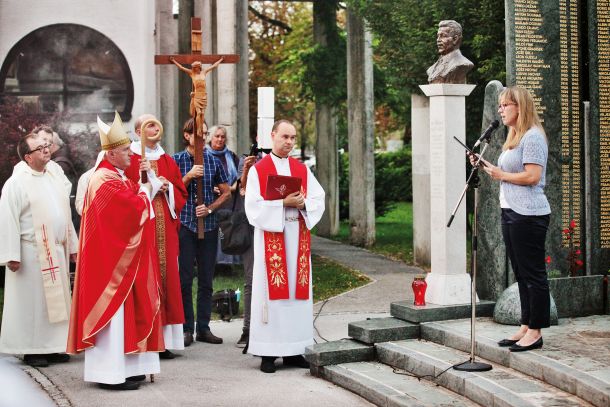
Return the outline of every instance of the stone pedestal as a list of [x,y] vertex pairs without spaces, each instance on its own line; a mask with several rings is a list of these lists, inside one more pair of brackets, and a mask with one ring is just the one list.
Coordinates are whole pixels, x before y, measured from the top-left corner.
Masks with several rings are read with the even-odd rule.
[[463,201],[449,229],[447,223],[466,182],[466,158],[463,148],[452,138],[455,137],[465,143],[465,97],[471,93],[476,85],[454,84],[433,84],[419,86],[430,101],[430,192],[431,272],[426,279],[428,286],[425,302],[441,305],[461,304],[470,302],[471,278],[466,272],[466,203]]
[[429,98],[414,93],[411,97],[412,157],[413,221],[413,252],[415,264],[429,266],[431,261],[430,232],[430,135],[429,126],[430,122],[429,105]]

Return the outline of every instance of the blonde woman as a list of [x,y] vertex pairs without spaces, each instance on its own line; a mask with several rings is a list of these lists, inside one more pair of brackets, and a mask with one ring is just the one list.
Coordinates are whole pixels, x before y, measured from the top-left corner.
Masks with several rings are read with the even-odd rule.
[[498,160],[498,167],[486,162],[483,169],[492,179],[500,181],[500,204],[502,212],[502,231],[507,252],[518,284],[521,304],[521,325],[518,331],[510,337],[499,342],[499,346],[508,346],[511,351],[525,351],[542,347],[543,343],[541,329],[550,326],[550,297],[545,262],[545,240],[550,218],[551,209],[544,191],[546,170],[548,155],[548,142],[536,111],[532,96],[527,89],[519,87],[511,87],[504,90],[499,97],[499,112],[503,122],[509,129],[507,139],[503,146],[503,151]]

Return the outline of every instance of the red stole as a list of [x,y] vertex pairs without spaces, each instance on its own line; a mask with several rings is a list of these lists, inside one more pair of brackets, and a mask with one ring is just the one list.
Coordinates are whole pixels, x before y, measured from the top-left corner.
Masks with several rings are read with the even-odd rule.
[[[285,239],[283,232],[272,232],[264,231],[265,259],[267,274],[269,300],[289,299],[288,272],[286,260]],[[310,284],[309,278],[310,270],[310,230],[306,227],[303,215],[299,212],[298,220],[299,224],[299,236],[297,262],[297,277],[295,299],[309,300]],[[265,195],[268,175],[278,175],[270,154],[255,165],[258,175],[261,195],[266,199]],[[307,167],[295,159],[288,157],[292,177],[301,177],[303,192],[306,197],[307,191]]]

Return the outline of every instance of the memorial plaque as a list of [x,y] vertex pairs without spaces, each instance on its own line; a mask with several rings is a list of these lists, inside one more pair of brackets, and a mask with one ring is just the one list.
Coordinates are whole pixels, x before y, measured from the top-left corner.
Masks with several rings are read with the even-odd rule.
[[553,260],[553,266],[567,271],[567,250],[562,232],[573,219],[577,226],[574,241],[580,247],[583,239],[584,205],[583,188],[582,143],[583,125],[581,112],[583,99],[582,86],[582,46],[580,38],[583,17],[579,1],[571,0],[508,0],[507,7],[507,84],[523,86],[532,92],[549,142],[549,158],[547,167],[545,191],[550,202],[552,212],[547,241],[547,251]]
[[606,0],[588,1],[588,51],[589,57],[588,84],[591,106],[589,143],[590,147],[589,159],[591,168],[590,176],[591,188],[590,206],[591,218],[591,230],[586,233],[591,236],[591,266],[593,274],[601,274],[608,271],[610,264],[610,1]]

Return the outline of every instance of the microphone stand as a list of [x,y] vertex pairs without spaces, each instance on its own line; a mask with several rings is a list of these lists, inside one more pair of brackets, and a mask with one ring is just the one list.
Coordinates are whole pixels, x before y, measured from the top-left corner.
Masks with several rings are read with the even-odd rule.
[[[480,184],[478,173],[480,165],[484,165],[481,160],[488,146],[489,138],[487,136],[485,144],[475,164],[472,168],[461,195],[452,213],[448,222],[447,226],[449,228],[467,191],[472,188],[474,189],[474,209],[472,231],[471,279],[471,345],[469,361],[457,364],[452,367],[459,371],[489,371],[493,367],[489,364],[475,361],[475,332],[476,310],[476,281],[477,259],[478,231],[477,223],[478,221],[477,215],[478,209],[478,188]],[[470,152],[472,151],[465,146],[466,150]]]

